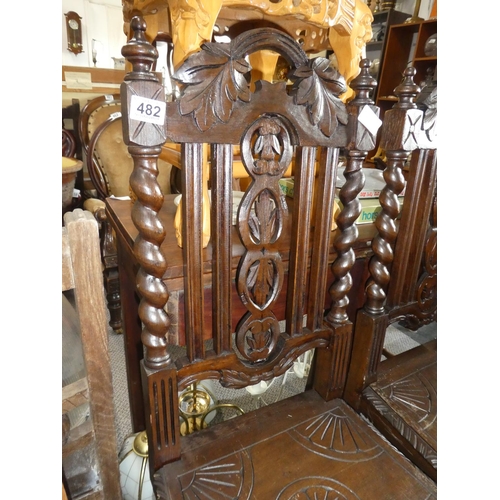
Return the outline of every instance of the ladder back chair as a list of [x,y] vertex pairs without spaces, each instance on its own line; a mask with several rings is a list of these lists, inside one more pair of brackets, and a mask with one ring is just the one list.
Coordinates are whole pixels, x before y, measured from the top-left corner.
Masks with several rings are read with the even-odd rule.
[[[73,300],[67,300],[63,295],[63,324],[70,325],[62,331],[81,337],[81,352],[83,356],[83,370],[76,369],[70,378],[71,382],[65,385],[62,390],[63,434],[62,463],[71,499],[122,499],[121,494],[113,397],[112,375],[108,349],[108,334],[99,245],[98,224],[90,212],[77,209],[64,215],[64,226],[62,230],[62,292],[73,291],[75,310],[72,309]],[[75,417],[76,424],[70,426],[71,412],[79,414],[82,405],[88,405],[90,418],[84,420]],[[75,365],[79,365],[80,360],[76,359]],[[73,351],[78,350],[73,343]]]
[[[299,494],[332,498],[435,498],[435,484],[379,436],[342,399],[351,345],[352,327],[345,312],[357,229],[353,224],[360,212],[356,196],[363,184],[362,161],[374,143],[374,132],[362,124],[361,111],[377,116],[377,109],[368,97],[375,81],[368,75],[369,61],[363,61],[360,75],[352,84],[358,95],[347,107],[339,97],[346,88],[344,78],[322,57],[311,61],[290,36],[272,28],[246,31],[228,44],[209,43],[185,61],[173,77],[184,86],[176,102],[163,102],[160,84],[149,70],[157,54],[145,38],[146,23],[137,16],[131,21],[134,35],[121,51],[133,67],[121,87],[124,135],[135,164],[130,183],[137,197],[131,216],[139,232],[133,248],[140,266],[137,276],[145,355],[141,365],[152,478],[158,498],[267,499],[295,498]],[[203,379],[213,379],[230,388],[242,388],[283,374],[301,354],[316,348],[314,374],[308,391],[181,438],[178,392]],[[165,309],[170,294],[162,278],[168,266],[161,247],[166,231],[158,216],[164,197],[156,181],[158,156],[166,139],[181,144],[182,158],[185,353],[175,359],[167,342],[170,319]],[[246,55],[259,50],[274,50],[288,60],[293,88],[262,81],[250,93]],[[211,144],[211,243],[203,249],[201,213],[203,143]],[[232,226],[232,166],[234,145],[240,145],[242,160],[252,180],[239,206],[236,225]],[[330,241],[336,173],[340,147],[347,150],[346,182],[340,194],[343,208],[336,221],[339,228],[337,239]],[[295,199],[286,201],[278,183],[292,159],[295,147]],[[326,275],[330,265],[336,279],[327,292]],[[212,325],[207,325],[203,314],[205,303],[211,311]],[[316,159],[320,164],[317,184],[313,184]],[[323,314],[327,293],[334,304]],[[285,311],[278,311],[277,302],[285,295]],[[233,321],[236,310],[244,311]]]
[[[374,223],[378,232],[372,243],[373,255],[369,264],[370,275],[366,288],[366,302],[356,317],[353,351],[345,395],[345,399],[370,419],[388,439],[433,479],[437,479],[437,339],[381,362],[386,329],[390,323],[399,322],[413,330],[437,320],[437,148],[436,126],[437,112],[437,86],[419,108],[414,101],[420,89],[414,82],[415,68],[406,68],[401,84],[394,90],[399,102],[385,114],[380,143],[387,157],[384,173],[386,184],[380,195],[381,212]],[[406,184],[406,190],[399,223],[395,222],[400,212],[398,196]],[[406,165],[411,153],[408,170]]]

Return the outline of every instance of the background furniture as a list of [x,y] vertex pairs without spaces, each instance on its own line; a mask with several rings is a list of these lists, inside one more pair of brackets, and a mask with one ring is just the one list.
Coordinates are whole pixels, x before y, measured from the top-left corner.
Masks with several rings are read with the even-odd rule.
[[66,373],[67,383],[62,390],[63,440],[62,459],[64,475],[71,499],[122,499],[120,489],[113,401],[111,396],[113,390],[107,342],[106,315],[102,276],[97,222],[89,212],[78,209],[65,213],[62,233],[63,353],[68,353],[63,362],[63,374]]
[[[387,53],[386,49],[389,30],[390,26],[394,24],[401,24],[408,18],[408,14],[391,8],[392,9],[380,10],[373,13],[372,30],[372,39],[366,43],[366,57],[372,61],[371,74],[379,83],[379,78],[384,59]],[[378,94],[379,86],[374,89],[374,100]]]
[[[408,328],[415,330],[421,326],[437,320],[437,229],[436,184],[437,155],[436,144],[437,87],[425,102],[424,109],[418,109],[414,99],[419,91],[413,80],[416,71],[410,67],[405,70],[403,82],[394,90],[400,102],[385,114],[380,145],[386,151],[387,163],[384,175],[387,184],[380,196],[382,210],[375,222],[378,233],[371,244],[374,254],[369,261],[370,277],[366,287],[366,303],[356,317],[354,340],[345,398],[372,421],[388,439],[433,479],[437,480],[437,363],[436,342],[430,343],[380,363],[386,328],[390,323],[401,322]],[[404,166],[411,153],[411,159],[407,174],[405,198],[399,225],[395,223],[399,210],[397,196],[405,186]]]
[[[176,75],[186,85],[178,102],[166,103],[164,117],[156,125],[141,119],[139,101],[162,108],[162,101],[155,98],[162,86],[145,68],[151,67],[156,55],[145,38],[146,24],[138,17],[130,23],[135,35],[122,51],[133,67],[122,87],[124,137],[136,162],[130,185],[137,197],[133,219],[138,231],[133,250],[139,265],[136,284],[141,300],[139,315],[144,325],[141,336],[145,351],[142,369],[150,459],[157,494],[161,499],[216,495],[228,498],[291,498],[298,495],[364,498],[435,498],[435,485],[375,433],[342,399],[353,328],[346,312],[356,230],[354,223],[361,210],[355,196],[362,188],[362,163],[375,138],[358,119],[361,108],[368,113],[377,111],[367,96],[374,82],[368,75],[369,62],[363,61],[360,76],[351,83],[359,96],[346,107],[339,97],[346,88],[339,74],[324,60],[311,61],[292,38],[275,29],[247,31],[228,44],[205,44],[202,51],[187,59]],[[207,377],[233,388],[253,385],[284,373],[301,354],[315,348],[315,368],[307,392],[190,435],[180,438],[178,391]],[[174,360],[168,348],[169,315],[168,311],[169,291],[162,280],[170,266],[161,250],[166,234],[158,214],[165,200],[156,181],[158,156],[167,138],[182,145],[183,237],[184,294],[186,354]],[[245,77],[244,56],[262,49],[276,50],[289,62],[294,72],[289,73],[299,97],[288,95],[285,84],[258,83],[251,94]],[[201,208],[202,190],[203,143],[211,143],[212,229],[211,283],[204,282]],[[234,144],[240,144],[242,160],[253,181],[243,197],[237,216],[237,229],[243,250],[234,275],[232,248],[232,156]],[[347,148],[346,182],[339,193],[343,208],[338,217],[339,234],[332,243],[336,256],[332,266],[328,265],[337,161],[340,147]],[[289,212],[278,182],[292,160],[293,149],[297,158],[294,205]],[[204,342],[204,287],[211,287],[212,325],[211,342]],[[212,93],[211,83],[222,75],[223,89],[233,89],[241,98],[228,99],[228,92]],[[325,317],[326,277],[329,266],[335,278],[328,292],[333,302]],[[280,325],[276,308],[281,294],[285,295],[285,321]],[[233,333],[231,321],[238,302],[244,311]],[[324,99],[318,101],[307,92],[311,84]],[[314,182],[316,154],[320,163],[318,182]],[[234,285],[238,293],[236,302],[231,291]],[[199,75],[205,76],[200,88]]]
[[[101,227],[101,251],[104,268],[104,279],[107,296],[108,308],[110,312],[110,325],[116,332],[121,332],[121,310],[116,250],[116,246],[112,229],[106,221],[104,200],[109,196],[130,198],[129,178],[133,168],[133,161],[123,141],[121,119],[121,104],[118,94],[100,96],[91,100],[82,108],[79,124],[79,132],[85,151],[87,169],[98,198],[89,198],[84,201],[84,208],[95,215]],[[159,181],[164,192],[170,193],[170,175],[171,165],[165,162],[161,162]]]
[[[314,4],[285,0],[281,2],[248,0],[244,2],[229,0],[211,2],[200,0],[194,4],[184,0],[178,2],[145,0],[146,1],[127,0],[123,1],[124,24],[124,32],[131,36],[130,23],[133,16],[142,15],[147,23],[147,38],[151,42],[161,33],[171,34],[173,45],[173,65],[176,70],[187,56],[199,50],[202,44],[207,41],[212,41],[213,35],[228,35],[233,37],[251,28],[271,26],[279,29],[298,41],[307,53],[316,53],[330,49],[335,51],[339,70],[348,84],[359,73],[359,64],[366,42],[371,39],[371,24],[373,17],[369,8],[362,0],[344,1],[332,4],[325,1]],[[268,80],[274,73],[278,57],[269,51],[262,51],[261,54],[251,55],[251,66],[261,72],[260,78]],[[353,96],[349,86],[342,97],[344,101]]]

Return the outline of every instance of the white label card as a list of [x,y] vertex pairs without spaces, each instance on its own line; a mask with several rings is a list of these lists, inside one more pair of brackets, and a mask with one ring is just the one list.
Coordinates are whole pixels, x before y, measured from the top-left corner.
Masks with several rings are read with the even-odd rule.
[[132,119],[136,120],[160,125],[164,125],[165,120],[166,106],[166,102],[146,98],[135,95],[131,96],[130,110],[129,114]]
[[381,120],[369,106],[365,105],[360,112],[358,116],[359,122],[373,135],[375,135],[382,124]]

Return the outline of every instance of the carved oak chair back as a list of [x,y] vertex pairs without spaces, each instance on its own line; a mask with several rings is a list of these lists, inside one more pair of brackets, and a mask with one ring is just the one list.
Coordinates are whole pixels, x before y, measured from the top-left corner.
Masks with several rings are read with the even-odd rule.
[[[183,89],[177,102],[162,102],[161,85],[149,70],[156,56],[154,48],[145,40],[146,23],[136,16],[130,24],[135,34],[121,52],[134,67],[121,86],[125,137],[135,164],[130,182],[137,199],[131,214],[138,231],[133,251],[140,265],[136,287],[142,299],[138,311],[144,327],[141,336],[145,351],[142,369],[151,469],[159,498],[193,498],[197,495],[219,498],[278,498],[280,489],[304,474],[307,487],[316,488],[311,477],[315,471],[326,484],[334,484],[333,476],[356,482],[354,470],[346,471],[342,460],[313,465],[325,458],[310,450],[308,466],[297,460],[297,450],[288,456],[280,444],[273,445],[261,434],[276,432],[278,440],[287,436],[278,425],[293,426],[327,412],[326,421],[340,419],[360,433],[351,448],[357,467],[365,468],[355,449],[371,454],[361,442],[366,430],[359,417],[338,398],[344,390],[353,327],[345,313],[350,282],[349,270],[354,260],[352,245],[358,235],[354,222],[361,211],[356,196],[363,184],[362,163],[374,142],[374,134],[358,118],[361,109],[376,115],[378,111],[368,96],[375,83],[368,73],[369,61],[363,61],[360,75],[353,85],[359,94],[347,107],[338,96],[346,89],[343,77],[322,58],[311,61],[291,37],[275,29],[246,31],[228,44],[209,43],[185,61],[175,74]],[[178,393],[192,383],[212,378],[228,388],[242,388],[283,374],[301,354],[316,348],[314,376],[306,396],[251,413],[181,438]],[[171,319],[167,312],[169,292],[163,278],[169,267],[161,247],[166,231],[158,215],[165,199],[156,180],[161,145],[167,140],[181,144],[182,158],[184,295],[186,354],[175,359],[167,342]],[[294,82],[288,92],[285,83],[257,82],[255,93],[249,90],[247,54],[263,49],[279,52],[293,68],[288,77]],[[212,233],[209,247],[202,249],[202,172],[204,143],[210,144],[211,214]],[[234,145],[240,145],[241,158],[252,180],[239,205],[235,228],[232,224],[232,169]],[[336,172],[340,148],[347,148],[346,183],[339,194],[344,207],[337,219],[339,229],[331,239]],[[433,486],[405,461],[399,472],[421,493],[433,495]],[[278,182],[292,160],[295,149],[295,193],[293,201],[284,198]],[[274,460],[288,461],[295,473],[272,474]],[[396,458],[373,432],[368,439],[386,457]],[[327,454],[339,457],[337,446],[342,446],[335,431]],[[335,276],[329,291],[326,283],[329,267]],[[370,477],[376,477],[376,462],[369,462]],[[314,185],[315,162],[319,161],[319,181]],[[327,292],[334,304],[324,313]],[[209,309],[212,322],[208,325],[203,311]],[[397,480],[391,488],[401,488]]]
[[[414,68],[406,68],[401,84],[394,90],[400,101],[384,116],[380,146],[385,150],[387,159],[384,174],[386,185],[380,195],[381,212],[374,223],[378,233],[372,243],[373,256],[369,264],[370,276],[366,286],[366,302],[356,317],[353,350],[345,397],[349,402],[376,422],[394,444],[400,448],[434,480],[437,476],[437,443],[436,340],[385,361],[381,362],[386,329],[389,324],[398,322],[413,330],[437,320],[437,196],[436,192],[437,172],[437,86],[420,107],[413,103],[420,90],[413,80],[415,73]],[[398,196],[405,187],[404,202],[400,210]],[[401,210],[400,220],[395,223]]]
[[[62,390],[63,434],[62,464],[71,498],[82,498],[90,493],[97,499],[121,499],[113,395],[111,367],[108,349],[108,335],[99,244],[98,224],[90,212],[77,209],[64,215],[64,226],[62,230],[62,290],[67,293],[71,292],[74,296],[69,301],[63,294],[63,335],[73,335],[81,340],[82,361],[72,354],[71,358],[76,366],[82,364],[83,370],[63,366],[67,373],[72,374]],[[80,413],[80,408],[88,404],[90,417],[83,420],[69,418],[70,414]],[[72,353],[79,350],[71,343]],[[71,420],[76,421],[75,425],[69,425]]]

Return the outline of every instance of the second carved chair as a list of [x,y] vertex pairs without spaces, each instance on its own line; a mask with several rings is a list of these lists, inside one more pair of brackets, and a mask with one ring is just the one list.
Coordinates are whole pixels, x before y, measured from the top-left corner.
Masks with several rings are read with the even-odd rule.
[[[376,433],[342,398],[347,373],[353,328],[346,311],[356,229],[354,222],[361,211],[356,196],[363,184],[362,163],[374,143],[374,131],[364,118],[379,114],[368,95],[375,82],[368,75],[369,62],[363,61],[361,74],[352,84],[358,96],[346,106],[339,97],[346,88],[343,77],[322,57],[311,61],[291,37],[275,29],[249,30],[227,44],[205,44],[200,52],[189,57],[174,76],[184,88],[178,101],[166,104],[161,97],[161,84],[149,70],[157,54],[145,39],[145,23],[137,16],[130,24],[135,33],[122,52],[133,67],[121,87],[125,138],[135,163],[130,183],[137,199],[131,214],[139,233],[133,247],[139,266],[137,278],[145,353],[142,368],[151,473],[157,497],[163,499],[248,499],[333,498],[358,499],[436,499],[436,485]],[[316,348],[315,365],[307,392],[181,438],[178,393],[189,385],[208,378],[231,388],[242,388],[283,374],[302,353]],[[168,140],[182,144],[184,300],[186,344],[184,354],[174,358],[166,339],[171,319],[165,309],[170,294],[163,279],[168,266],[162,247],[166,231],[158,215],[164,198],[156,178],[161,145]],[[247,55],[263,49],[276,51],[290,63],[293,87],[258,81],[254,93],[249,88]],[[205,250],[202,244],[202,143],[211,144],[211,241]],[[252,180],[239,206],[236,225],[232,227],[232,146],[240,144],[242,160]],[[341,147],[347,151],[346,182],[340,192],[343,209],[336,220],[339,230],[331,241],[336,169]],[[295,199],[286,201],[278,183],[296,152]],[[328,292],[325,284],[330,267],[335,278]],[[318,182],[313,183],[316,161],[320,164]],[[324,316],[327,293],[333,304]]]
[[[433,479],[437,481],[437,341],[434,340],[381,362],[386,329],[391,323],[400,322],[412,331],[437,320],[437,211],[436,207],[437,151],[436,125],[437,117],[437,86],[419,107],[413,102],[419,91],[413,80],[415,69],[407,68],[400,86],[394,90],[399,101],[385,116],[380,144],[387,157],[384,173],[386,184],[380,195],[381,211],[375,222],[378,233],[372,242],[373,256],[369,262],[370,275],[366,288],[366,302],[356,317],[353,349],[345,395],[345,399],[374,423],[388,439]],[[400,214],[398,194],[406,187],[403,207]]]

